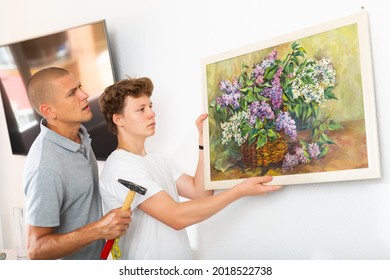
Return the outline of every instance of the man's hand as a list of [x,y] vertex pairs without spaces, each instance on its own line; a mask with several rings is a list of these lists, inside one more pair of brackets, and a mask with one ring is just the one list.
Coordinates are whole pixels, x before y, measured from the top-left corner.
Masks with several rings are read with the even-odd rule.
[[117,208],[112,210],[105,215],[98,221],[98,225],[99,231],[103,239],[115,239],[123,235],[124,235],[130,224],[131,220],[131,214],[132,214],[131,210],[121,210],[121,208]]

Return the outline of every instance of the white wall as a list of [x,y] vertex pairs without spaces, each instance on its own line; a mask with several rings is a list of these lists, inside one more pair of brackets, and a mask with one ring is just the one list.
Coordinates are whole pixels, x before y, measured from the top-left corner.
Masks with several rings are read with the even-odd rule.
[[[308,185],[288,186],[279,192],[263,198],[246,198],[231,205],[215,216],[195,227],[191,234],[197,258],[206,259],[390,259],[390,194],[388,172],[390,154],[388,144],[390,140],[389,129],[383,125],[390,122],[387,105],[390,100],[387,87],[389,58],[387,47],[389,42],[386,27],[390,26],[390,18],[384,6],[377,0],[346,1],[332,0],[318,2],[309,0],[281,1],[246,0],[206,0],[186,1],[129,0],[107,1],[0,0],[0,44],[23,39],[104,18],[107,20],[118,77],[122,78],[126,75],[151,77],[155,84],[154,105],[157,115],[157,135],[148,143],[149,148],[163,153],[189,173],[194,173],[197,155],[197,132],[193,122],[202,111],[202,99],[200,61],[204,57],[272,38],[357,12],[364,6],[369,15],[374,70],[382,168],[382,179]],[[12,207],[22,205],[24,201],[21,184],[24,157],[11,155],[4,114],[0,111],[0,179],[0,209],[4,243],[7,248],[15,246],[12,218]]]

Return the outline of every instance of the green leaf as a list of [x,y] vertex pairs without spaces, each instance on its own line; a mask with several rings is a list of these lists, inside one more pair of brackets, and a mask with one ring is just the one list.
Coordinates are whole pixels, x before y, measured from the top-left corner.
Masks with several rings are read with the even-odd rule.
[[262,92],[263,90],[263,88],[258,86],[255,86],[253,89],[254,93],[258,94]]
[[296,49],[299,45],[296,41],[292,43],[291,47],[292,49]]
[[261,136],[262,136],[266,137],[267,135],[267,130],[265,129],[260,129],[259,134]]
[[338,99],[334,93],[331,91],[335,88],[333,87],[329,87],[325,89],[324,94],[325,98],[328,99],[333,99],[338,100]]
[[241,127],[242,134],[243,136],[249,134],[250,134],[252,127],[246,123],[244,123]]
[[319,113],[319,107],[317,105],[313,105],[312,109],[315,117],[317,118]]
[[285,68],[286,73],[289,74],[294,72],[294,65],[291,61]]
[[308,119],[312,116],[313,112],[312,107],[310,106],[307,107],[306,115],[306,119]]
[[323,132],[320,136],[321,139],[320,139],[322,143],[331,144],[335,144],[335,142],[334,142],[324,133]]
[[298,105],[296,105],[294,109],[294,111],[296,115],[299,119],[301,119],[302,107]]
[[265,76],[267,80],[271,80],[275,74],[278,69],[278,67],[276,66],[269,68],[270,70],[267,74],[267,70],[266,72],[264,76]]
[[268,129],[267,135],[273,142],[278,136],[278,134],[272,129]]
[[295,53],[295,56],[299,56],[304,57],[304,49],[302,52],[302,48],[298,48],[300,49]]
[[267,137],[260,134],[257,141],[257,149],[258,149],[264,146],[267,142]]
[[307,59],[305,59],[299,66],[297,70],[297,74],[301,73],[305,67],[307,63]]
[[330,130],[338,130],[343,128],[343,126],[339,123],[336,122],[332,120],[330,121],[328,126]]
[[295,56],[294,56],[290,59],[294,62],[295,62],[296,65],[299,65],[299,61],[297,57]]
[[302,147],[302,149],[303,147],[305,151],[306,150],[308,146],[308,143],[302,140],[299,141]]
[[252,80],[250,80],[250,79],[246,81],[246,85],[249,87],[254,85],[252,84],[254,84]]
[[255,126],[256,129],[262,129],[264,126],[263,121],[262,123],[261,119],[258,118],[256,121]]
[[320,151],[319,157],[322,157],[328,154],[329,150],[328,146],[326,145],[324,145],[321,152]]
[[301,78],[302,82],[305,84],[315,84],[314,80],[309,76],[305,76]]
[[254,94],[252,93],[254,92],[250,92],[245,96],[245,100],[249,103],[251,103],[257,100]]
[[223,121],[226,121],[227,120],[227,116],[228,114],[226,108],[222,108],[221,111],[221,116]]
[[243,87],[245,88],[240,88],[239,91],[243,93],[247,93],[247,92],[249,88],[247,87]]

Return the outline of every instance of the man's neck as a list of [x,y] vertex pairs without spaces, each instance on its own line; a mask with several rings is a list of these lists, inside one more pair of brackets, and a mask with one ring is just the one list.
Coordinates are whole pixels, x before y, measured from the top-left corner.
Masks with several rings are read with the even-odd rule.
[[47,127],[58,134],[70,140],[78,143],[81,144],[81,140],[79,134],[80,124],[72,126],[68,126],[55,124],[47,122]]

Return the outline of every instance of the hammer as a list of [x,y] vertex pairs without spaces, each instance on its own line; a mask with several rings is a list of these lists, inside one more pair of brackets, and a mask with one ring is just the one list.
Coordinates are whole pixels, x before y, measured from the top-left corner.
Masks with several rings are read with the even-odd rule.
[[[118,179],[118,182],[122,184],[129,189],[128,193],[124,202],[121,208],[123,210],[129,210],[134,198],[135,194],[138,193],[144,196],[147,190],[147,189],[143,187],[132,182],[121,179]],[[106,260],[115,242],[116,242],[116,244],[119,239],[118,237],[116,240],[112,239],[113,240],[107,240],[105,245],[102,251],[100,256],[102,260],[103,259]]]

